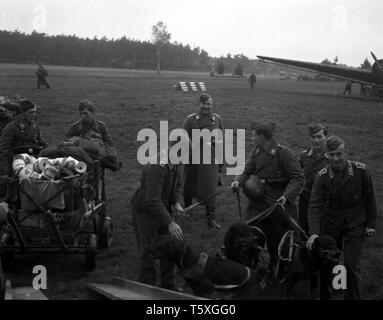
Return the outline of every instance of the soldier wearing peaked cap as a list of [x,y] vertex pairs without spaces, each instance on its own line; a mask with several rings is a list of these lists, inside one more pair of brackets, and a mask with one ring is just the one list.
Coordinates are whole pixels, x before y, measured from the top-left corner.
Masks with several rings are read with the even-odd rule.
[[[159,235],[169,233],[178,239],[183,240],[183,235],[181,227],[175,222],[175,218],[172,212],[172,205],[177,213],[182,213],[183,209],[182,205],[183,201],[182,190],[182,165],[174,165],[169,161],[167,149],[156,155],[158,159],[158,164],[148,164],[143,167],[141,177],[140,186],[133,196],[130,202],[132,209],[133,222],[137,239],[140,258],[139,266],[140,268],[139,281],[152,285],[156,285],[156,272],[154,260],[148,251],[148,246],[155,241]],[[161,277],[162,287],[167,289],[178,290],[175,283],[174,264],[166,260],[161,260]]]
[[[302,189],[304,181],[303,173],[295,155],[289,148],[279,144],[274,137],[275,123],[266,120],[252,123],[251,127],[252,133],[252,139],[255,143],[255,147],[246,163],[243,173],[235,178],[231,186],[233,190],[237,190],[243,186],[245,193],[250,200],[247,211],[247,219],[250,219],[273,205],[277,201],[283,204],[290,215],[295,218],[297,213],[295,202],[296,198]],[[250,183],[255,184],[254,188],[248,187]]]
[[[207,142],[201,139],[200,143],[193,142],[196,148],[200,148],[200,164],[192,164],[192,157],[193,149],[190,155],[190,162],[184,166],[184,189],[185,207],[191,206],[194,197],[199,201],[214,193],[217,189],[219,178],[218,174],[222,169],[222,165],[216,164],[215,161],[216,156],[215,151],[216,144],[223,144],[223,138],[216,139],[213,135],[211,141]],[[223,130],[222,118],[213,111],[213,101],[210,95],[203,93],[199,99],[199,108],[198,112],[188,116],[183,125],[183,129],[185,129],[190,139],[192,139],[192,133],[193,129],[206,129],[211,132],[215,129]],[[216,201],[214,197],[205,202],[206,215],[207,219],[207,223],[209,227],[215,227],[219,229],[221,226],[215,221]],[[209,163],[204,163],[204,143],[208,143],[211,151],[211,158]]]
[[308,132],[312,147],[302,152],[298,160],[304,172],[305,181],[303,189],[299,197],[299,213],[298,217],[299,223],[304,230],[308,233],[308,208],[312,187],[316,174],[327,165],[328,161],[326,154],[326,150],[327,128],[323,124],[317,123],[313,123],[309,125]]
[[[366,236],[372,236],[375,232],[377,208],[373,183],[365,164],[348,160],[344,141],[338,137],[332,136],[327,139],[326,147],[329,163],[325,168],[319,171],[314,181],[309,207],[309,229],[311,235],[306,245],[310,250],[317,235],[328,235],[333,237],[337,242],[339,249],[344,251],[344,262],[347,272],[347,288],[344,293],[345,299],[360,299],[361,271],[361,264],[363,244]],[[321,299],[330,299],[328,288],[333,280],[326,276],[326,270],[321,271]]]
[[2,131],[0,139],[0,175],[7,176],[11,174],[10,166],[11,160],[14,154],[27,153],[36,157],[42,149],[46,148],[47,144],[41,135],[39,127],[35,121],[36,117],[37,109],[36,105],[30,100],[26,99],[23,99],[18,102],[21,113],[17,119],[9,123]]

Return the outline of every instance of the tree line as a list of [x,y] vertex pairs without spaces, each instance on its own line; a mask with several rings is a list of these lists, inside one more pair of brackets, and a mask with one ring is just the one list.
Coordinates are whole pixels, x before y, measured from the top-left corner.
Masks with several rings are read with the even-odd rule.
[[[34,63],[41,61],[46,64],[100,67],[118,67],[152,69],[156,67],[156,46],[152,43],[148,41],[141,41],[124,37],[116,39],[100,38],[80,38],[75,35],[47,35],[43,33],[39,33],[35,31],[29,34],[18,31],[6,31],[0,31],[0,62],[9,63]],[[213,62],[205,50],[198,48],[192,48],[188,45],[184,45],[180,43],[175,42],[166,44],[162,49],[161,64],[164,69],[207,70]]]

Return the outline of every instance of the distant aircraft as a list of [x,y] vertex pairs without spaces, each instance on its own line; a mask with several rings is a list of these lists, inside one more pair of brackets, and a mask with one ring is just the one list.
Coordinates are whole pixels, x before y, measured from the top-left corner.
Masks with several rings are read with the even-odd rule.
[[374,63],[371,70],[360,69],[356,68],[334,65],[291,60],[271,57],[261,56],[256,56],[260,59],[269,62],[307,71],[312,71],[329,76],[342,79],[383,89],[383,59],[378,60],[372,51],[371,54],[374,60]]

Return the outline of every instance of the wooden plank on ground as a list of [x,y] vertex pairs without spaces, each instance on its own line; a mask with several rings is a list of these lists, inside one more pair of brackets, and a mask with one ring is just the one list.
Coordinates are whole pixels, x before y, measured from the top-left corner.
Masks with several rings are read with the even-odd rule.
[[195,296],[165,289],[129,280],[121,278],[115,277],[114,280],[115,284],[87,283],[87,287],[92,290],[105,297],[112,300],[199,300],[204,299]]
[[158,299],[159,300],[205,300],[205,299],[192,295],[165,289],[134,281],[118,277],[114,277],[114,282],[115,280],[116,285],[120,286],[124,288],[149,297],[146,299],[154,300]]

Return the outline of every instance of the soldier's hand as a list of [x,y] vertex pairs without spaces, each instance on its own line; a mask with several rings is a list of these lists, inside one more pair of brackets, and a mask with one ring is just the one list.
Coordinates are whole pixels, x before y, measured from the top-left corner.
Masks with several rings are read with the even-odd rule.
[[285,206],[287,199],[283,196],[281,197],[280,198],[275,201],[279,203],[283,206]]
[[175,202],[174,208],[176,212],[177,217],[179,215],[183,216],[184,214],[184,210],[181,204],[177,202],[176,204]]
[[375,234],[375,230],[374,228],[370,228],[366,227],[365,229],[365,233],[367,237],[371,237]]
[[238,181],[234,181],[230,184],[232,185],[230,186],[232,191],[235,192],[239,191],[240,189],[239,183]]
[[306,247],[310,252],[312,249],[312,247],[315,240],[318,236],[317,234],[312,234],[307,241],[306,246]]
[[178,224],[173,221],[168,225],[168,227],[169,233],[177,239],[180,240],[184,240],[183,235],[182,229],[181,228]]

